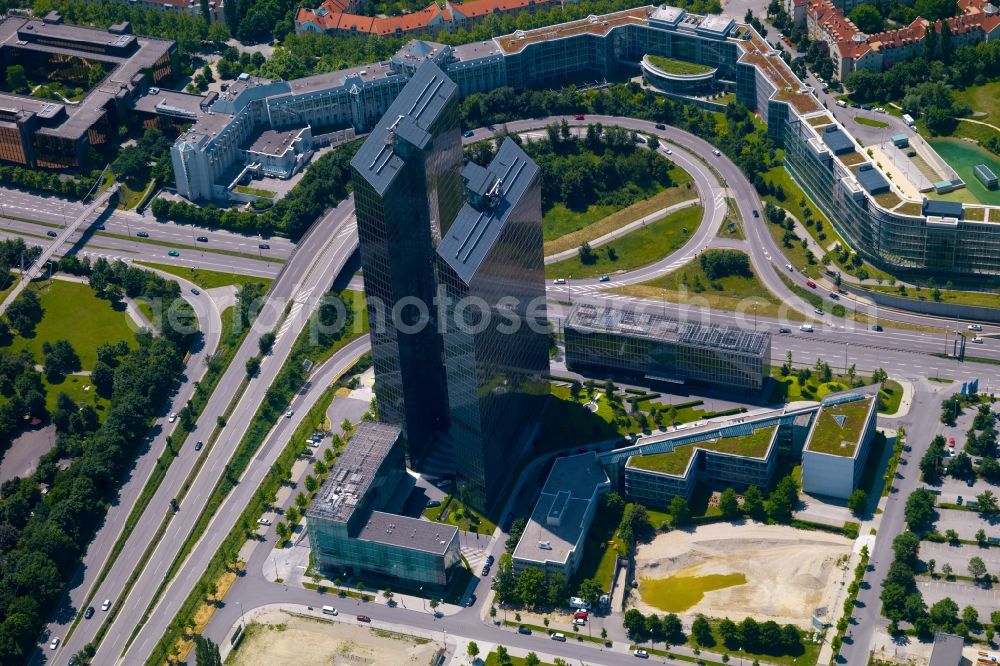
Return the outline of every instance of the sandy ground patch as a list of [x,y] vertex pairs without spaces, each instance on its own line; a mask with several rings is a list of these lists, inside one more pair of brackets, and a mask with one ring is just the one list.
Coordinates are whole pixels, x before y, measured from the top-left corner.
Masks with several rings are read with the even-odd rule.
[[423,639],[411,638],[347,624],[308,619],[274,610],[256,617],[247,637],[226,662],[235,666],[266,666],[319,664],[360,666],[386,664],[428,664],[437,649],[436,645]]
[[[692,617],[699,612],[712,617],[728,617],[737,621],[749,616],[759,620],[773,620],[809,628],[812,613],[816,608],[829,607],[846,575],[836,562],[850,553],[852,542],[844,537],[828,533],[752,523],[741,525],[718,523],[702,526],[690,531],[674,531],[658,535],[652,543],[639,546],[636,558],[636,580],[651,578],[662,578],[675,575],[691,576],[742,573],[747,577],[747,584],[706,593],[703,599],[683,614]],[[639,594],[633,594],[631,603],[644,612],[662,612],[644,603]]]

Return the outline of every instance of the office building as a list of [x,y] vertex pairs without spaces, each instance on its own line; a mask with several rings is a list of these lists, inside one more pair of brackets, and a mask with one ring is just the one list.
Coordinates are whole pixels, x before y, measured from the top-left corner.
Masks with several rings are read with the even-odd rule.
[[463,165],[456,85],[430,60],[424,62],[386,111],[352,161],[354,189],[360,247],[368,309],[379,419],[403,428],[412,465],[424,459],[434,433],[446,430],[448,409],[443,353],[436,313],[435,248],[449,232],[463,204],[460,174]]
[[772,483],[778,459],[779,430],[784,435],[790,435],[789,429],[781,430],[778,425],[764,425],[755,428],[753,424],[739,424],[725,429],[716,437],[691,444],[680,444],[668,452],[630,456],[624,470],[625,490],[629,497],[649,506],[666,507],[676,495],[691,500],[697,483],[701,482],[719,490],[731,487],[741,492],[752,485],[765,491]]
[[876,429],[878,396],[852,393],[846,393],[824,399],[810,430],[802,455],[802,488],[804,492],[842,499],[847,499],[859,483]]
[[727,390],[760,392],[768,375],[770,359],[770,334],[734,327],[677,320],[649,310],[621,309],[578,302],[571,310],[563,326],[567,368],[598,377],[608,376],[675,383],[691,382]]
[[173,80],[176,45],[171,41],[133,35],[129,22],[113,25],[106,30],[65,25],[59,12],[50,12],[42,20],[12,15],[0,19],[0,72],[14,65],[23,66],[29,83],[59,83],[70,94],[78,88],[83,91],[82,99],[71,103],[0,91],[0,161],[28,168],[72,169],[90,166],[91,149],[100,150],[118,141],[118,127],[123,124],[135,100],[149,88]]
[[484,510],[499,496],[513,464],[532,442],[548,393],[548,332],[545,315],[545,292],[539,167],[509,138],[501,145],[494,159],[486,168],[470,162],[461,173],[467,200],[437,249],[437,273],[443,299],[444,363],[447,376],[447,402],[451,411],[448,437],[455,459],[459,489],[465,501]]
[[560,573],[568,581],[575,573],[583,557],[585,540],[602,495],[610,489],[611,484],[594,451],[556,459],[543,487],[539,498],[512,555],[514,570],[518,573],[528,567],[536,567],[547,573]]
[[331,578],[340,576],[397,579],[411,586],[425,585],[442,588],[447,586],[457,568],[462,567],[457,528],[453,526],[396,515],[391,509],[402,502],[396,500],[397,491],[406,476],[404,450],[400,430],[396,427],[378,423],[361,422],[306,513],[314,566]]

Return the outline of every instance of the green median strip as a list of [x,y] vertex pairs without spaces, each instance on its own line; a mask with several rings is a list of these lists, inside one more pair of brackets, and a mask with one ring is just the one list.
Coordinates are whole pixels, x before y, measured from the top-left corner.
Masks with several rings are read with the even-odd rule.
[[213,248],[207,245],[203,246],[199,246],[145,238],[140,238],[128,235],[117,234],[103,231],[98,231],[93,234],[99,236],[139,242],[176,249],[193,250],[223,255],[247,258],[265,262],[276,263],[286,263],[286,259],[272,257],[237,251]]
[[[154,469],[126,519],[124,525],[87,597],[81,605],[81,609],[88,607],[98,589],[108,575],[130,536],[164,479],[170,465],[185,445],[190,432],[181,424],[171,438],[172,442],[161,455]],[[221,312],[222,325],[221,340],[229,340],[221,351],[216,353],[191,400],[193,418],[200,414],[219,381],[249,331],[249,326],[234,340],[229,339],[233,336],[232,321],[234,310],[232,306]],[[77,615],[66,636],[66,641],[70,638],[83,617],[82,610]],[[169,511],[152,543],[157,543],[173,511]],[[115,609],[97,634],[101,637],[118,611]],[[207,448],[199,458],[199,462],[204,459]],[[142,561],[148,558],[148,554],[144,554]],[[141,571],[141,567],[137,567],[136,571]],[[128,586],[134,581],[130,580]]]

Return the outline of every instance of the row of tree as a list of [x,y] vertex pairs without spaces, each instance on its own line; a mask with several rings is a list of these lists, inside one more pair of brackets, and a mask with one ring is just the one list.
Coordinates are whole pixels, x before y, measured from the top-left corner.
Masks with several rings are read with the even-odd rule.
[[90,191],[96,182],[96,174],[63,177],[55,173],[15,166],[5,166],[0,166],[0,183],[33,190],[57,194],[72,198],[81,199]]

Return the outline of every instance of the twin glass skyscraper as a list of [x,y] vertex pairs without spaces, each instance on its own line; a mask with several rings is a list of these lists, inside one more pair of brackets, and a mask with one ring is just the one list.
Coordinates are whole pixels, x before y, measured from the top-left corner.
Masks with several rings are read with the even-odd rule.
[[463,166],[457,87],[432,61],[423,62],[352,160],[357,219],[371,335],[379,418],[404,429],[411,466],[419,468],[435,444],[451,445],[459,489],[466,501],[482,510],[498,495],[511,464],[532,436],[548,392],[544,377],[548,369],[539,175],[539,169],[514,142],[506,141],[489,167]]

